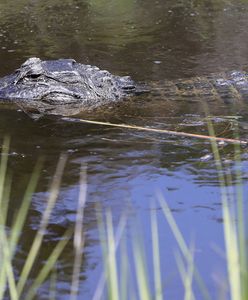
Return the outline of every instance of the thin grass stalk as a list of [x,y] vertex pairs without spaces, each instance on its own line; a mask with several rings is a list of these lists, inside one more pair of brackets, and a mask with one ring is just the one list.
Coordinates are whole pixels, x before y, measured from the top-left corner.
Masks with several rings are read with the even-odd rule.
[[[186,267],[184,266],[184,262],[181,254],[179,253],[181,252],[176,252],[175,257],[178,268],[184,287],[184,292],[185,290],[184,296],[184,300],[193,300],[195,299],[194,294],[192,288],[193,277],[194,271],[194,265],[190,257],[188,262],[186,262]],[[188,263],[188,273],[186,269]]]
[[0,166],[0,207],[2,207],[3,196],[5,184],[6,175],[7,171],[8,155],[10,143],[10,139],[7,135],[7,137],[5,137],[3,142],[1,159]]
[[106,214],[107,230],[107,239],[108,253],[111,258],[112,259],[108,259],[108,264],[107,262],[108,270],[108,274],[107,278],[109,289],[108,288],[109,298],[110,300],[120,299],[119,296],[118,272],[117,269],[116,253],[115,248],[116,250],[115,241],[113,227],[113,223],[112,216],[111,212],[108,210]]
[[159,191],[157,194],[158,199],[163,211],[164,215],[165,215],[168,222],[175,238],[184,257],[188,257],[188,253],[189,251],[186,243],[178,227],[176,222],[172,215],[168,206],[161,193]]
[[5,187],[3,193],[3,197],[4,201],[0,205],[1,222],[2,226],[7,226],[6,222],[7,222],[8,213],[10,197],[11,189],[12,179],[10,176],[6,176],[5,183]]
[[[241,275],[240,263],[239,256],[239,238],[234,218],[231,214],[229,206],[227,189],[227,185],[224,174],[219,151],[218,146],[216,142],[212,141],[211,144],[214,155],[215,160],[218,173],[221,190],[222,206],[224,225],[224,232],[226,252],[228,268],[228,277],[230,289],[231,297],[232,300],[242,300]],[[208,129],[211,134],[215,135],[214,129],[212,123],[208,122]]]
[[244,208],[243,201],[244,197],[243,190],[242,167],[240,153],[240,146],[236,145],[235,146],[235,151],[236,177],[237,185],[236,183],[237,199],[237,206],[238,232],[239,252],[241,271],[241,281],[242,295],[242,299],[247,299],[248,297],[248,289],[247,285],[248,279],[248,266],[246,240],[246,234],[244,216]]
[[13,224],[11,228],[10,247],[11,255],[13,255],[14,250],[15,250],[22,231],[23,229],[24,224],[27,217],[28,211],[31,203],[32,197],[36,189],[39,178],[41,172],[42,166],[43,165],[42,160],[38,160],[37,164],[36,164],[30,179],[23,198],[22,203],[18,211],[17,215]]
[[[4,251],[3,252],[4,247],[7,247],[9,251],[9,245],[5,245],[4,242],[5,244],[6,239],[2,238],[0,238],[0,263],[1,267],[0,272],[0,299],[2,299],[5,291],[7,287],[7,276],[5,266],[6,268],[6,261]],[[4,197],[5,201],[2,204],[2,208],[0,208],[1,213],[0,214],[0,236],[6,236],[6,223],[8,211],[9,201],[10,187],[8,184],[4,191]],[[9,179],[6,179],[6,183],[7,181]],[[10,256],[11,256],[9,252],[8,254]]]
[[126,239],[124,236],[121,241],[121,267],[120,290],[120,294],[121,300],[127,300],[129,299],[128,288],[128,271],[129,273],[128,261],[127,250]]
[[[182,253],[185,258],[186,258],[191,255],[190,250],[189,250],[185,241],[178,227],[168,206],[161,193],[157,193],[157,197],[162,208],[162,210],[170,227]],[[196,279],[203,296],[205,300],[211,300],[211,298],[207,289],[196,267],[195,267],[194,271],[194,275]]]
[[[234,195],[235,191],[232,185],[233,181],[232,177],[231,172],[228,172],[225,177],[226,184],[228,185],[223,190],[224,196],[222,193],[222,205],[224,225],[224,230],[226,247],[227,251],[226,252],[228,269],[230,281],[232,282],[231,286],[231,291],[232,299],[242,299],[242,280],[241,261],[239,245],[239,234],[238,225],[235,217],[238,213],[234,204],[236,199],[235,199]],[[238,205],[237,200],[235,205]]]
[[[11,186],[11,180],[9,176],[8,175],[6,179],[5,178],[6,186],[3,193],[3,197],[4,201],[2,203],[2,208],[0,205],[0,227],[1,227],[0,231],[3,231],[5,234],[6,228],[6,224],[8,212],[10,194]],[[1,264],[0,273],[0,299],[2,299],[4,292],[6,288],[6,282],[7,278],[6,275],[6,271],[4,267],[4,258],[3,249],[4,245],[2,245],[3,241],[1,239],[0,244],[0,266]]]
[[145,262],[146,262],[145,258],[144,249],[141,244],[141,240],[135,239],[133,239],[133,252],[135,268],[135,274],[137,282],[139,295],[139,298],[143,300],[147,300],[151,299],[151,295],[150,293],[147,275],[148,275],[146,266]]
[[56,292],[57,276],[57,272],[56,265],[55,263],[50,279],[50,283],[49,296],[49,300],[56,300]]
[[145,266],[145,261],[141,253],[142,250],[136,245],[133,250],[134,252],[134,256],[136,273],[135,273],[138,286],[139,298],[143,300],[147,300],[151,299],[151,297],[148,285],[147,272]]
[[[1,236],[5,235],[5,229],[7,217],[8,203],[9,205],[10,184],[11,180],[7,176],[8,152],[9,154],[10,139],[7,135],[4,139],[2,149],[0,167],[0,226]],[[1,240],[0,243],[0,261],[2,268],[1,266],[0,275],[0,299],[2,299],[5,291],[6,285],[7,276],[5,266],[4,249],[5,245],[3,244],[3,240]],[[4,202],[2,201],[5,200]]]
[[3,262],[2,267],[5,271],[5,276],[7,276],[3,278],[3,282],[1,285],[2,287],[0,288],[4,291],[1,294],[1,299],[3,298],[5,290],[5,286],[2,286],[2,285],[6,284],[6,280],[8,282],[10,295],[11,300],[18,300],[18,294],[15,279],[13,267],[11,263],[11,258],[8,241],[4,228],[1,227],[0,237],[1,239],[1,243],[0,243],[2,251],[3,257]]
[[155,209],[151,209],[151,230],[153,255],[153,264],[155,291],[155,295],[154,299],[157,300],[162,300],[163,298],[163,293],[161,279],[160,257],[160,247],[159,242],[158,227],[156,213]]
[[25,300],[30,300],[34,298],[36,294],[37,290],[43,283],[46,279],[54,267],[65,247],[72,236],[73,231],[70,227],[64,234],[59,242],[58,242],[46,261],[46,262],[39,272],[31,286],[28,291],[25,297]]
[[106,281],[107,273],[107,264],[108,256],[106,238],[107,234],[106,233],[105,223],[103,219],[102,206],[101,208],[100,204],[97,204],[97,209],[102,212],[98,213],[97,214],[97,220],[99,236],[101,246],[102,250],[103,262],[104,266],[103,267],[103,271],[98,282],[93,298],[93,300],[98,300],[102,299],[105,285]]
[[[214,155],[215,162],[218,173],[219,181],[221,187],[221,191],[223,194],[227,194],[226,189],[227,185],[223,170],[223,165],[222,167],[221,159],[217,143],[215,142],[211,142],[212,151]],[[208,122],[208,130],[210,134],[211,135],[215,135],[215,133],[213,125],[211,122]]]
[[21,273],[19,281],[17,286],[18,292],[19,297],[20,297],[33,265],[36,257],[40,249],[46,230],[52,210],[55,204],[58,194],[62,176],[66,161],[66,156],[62,155],[59,160],[55,174],[52,181],[51,188],[49,192],[49,195],[46,208],[43,214],[41,221],[40,227],[37,232],[32,244],[31,248],[29,252],[25,263]]
[[223,199],[222,198],[223,208],[224,230],[226,249],[228,267],[228,271],[229,281],[231,291],[231,300],[242,300],[241,292],[240,271],[240,267],[238,253],[239,253],[238,249],[238,245],[236,228],[228,207],[227,199],[222,195]]
[[[182,256],[181,252],[177,251],[176,250],[175,254],[174,254],[177,266],[177,268],[179,272],[182,282],[184,286],[184,291],[186,288],[185,279],[187,275],[187,273],[184,261],[182,257]],[[185,295],[184,298],[185,300]]]
[[185,280],[185,300],[191,300],[195,299],[192,287],[193,282],[194,268],[194,245],[192,245],[192,246],[190,249],[190,255],[185,259],[187,260],[186,263],[188,268],[187,270],[187,274]]
[[[103,296],[104,289],[106,281],[107,271],[106,273],[108,261],[112,259],[112,258],[107,251],[106,243],[104,239],[105,236],[106,238],[106,232],[104,227],[104,223],[101,212],[97,217],[98,223],[98,227],[101,244],[103,250],[104,264],[104,270],[101,275],[99,280],[94,294],[92,300],[101,300]],[[127,219],[126,213],[125,213],[123,214],[122,214],[116,230],[115,239],[114,237],[115,243],[115,253],[117,250],[126,225]]]
[[73,273],[72,280],[70,298],[71,300],[75,300],[77,298],[79,286],[80,268],[81,268],[83,253],[84,241],[83,230],[83,226],[84,212],[86,200],[87,186],[87,177],[86,168],[82,167],[80,177],[80,191],[77,211],[75,228],[74,239],[75,258],[74,259]]
[[[8,247],[11,260],[13,256],[18,243],[18,240],[23,229],[24,222],[25,222],[28,211],[33,194],[36,187],[41,168],[41,161],[38,161],[35,168],[30,180],[23,199],[22,204],[18,211],[14,224],[11,227],[11,232],[10,237],[8,240],[9,245]],[[10,179],[7,177],[5,180],[6,185],[3,193],[5,201],[2,204],[2,208],[1,212],[2,212],[1,218],[2,222],[2,226],[5,227],[7,217],[7,213],[9,202],[9,197],[11,186]],[[0,300],[3,295],[4,288],[6,285],[6,277],[4,274],[5,270],[2,266],[0,273]]]
[[[224,225],[224,232],[226,248],[227,263],[228,269],[229,279],[229,283],[231,288],[231,292],[232,300],[245,299],[242,296],[242,283],[241,260],[239,246],[239,238],[238,229],[235,218],[236,212],[233,206],[234,200],[232,196],[225,194],[224,196],[222,193],[222,205]],[[227,183],[231,183],[231,176],[227,174]],[[227,192],[227,186],[226,188],[226,194]]]
[[[242,188],[238,188],[240,185],[239,181],[236,185],[236,191],[232,188],[230,192],[223,197],[222,198],[224,214],[225,214],[224,222],[227,221],[226,228],[226,233],[225,238],[227,245],[228,252],[227,253],[228,267],[230,274],[232,282],[232,295],[236,294],[236,299],[246,299],[245,294],[245,289],[247,289],[247,281],[244,281],[247,270],[247,265],[245,265],[245,259],[246,253],[244,248],[245,246],[245,233],[243,221],[243,210],[241,213],[240,209],[243,209],[243,201]],[[231,188],[233,180],[230,172],[226,176],[226,182]],[[237,198],[234,198],[235,191],[238,192]],[[238,176],[237,174],[238,170],[236,170],[236,181]],[[226,194],[228,191],[227,186],[225,190]],[[236,223],[236,216],[239,219]],[[233,205],[236,201],[236,207]]]

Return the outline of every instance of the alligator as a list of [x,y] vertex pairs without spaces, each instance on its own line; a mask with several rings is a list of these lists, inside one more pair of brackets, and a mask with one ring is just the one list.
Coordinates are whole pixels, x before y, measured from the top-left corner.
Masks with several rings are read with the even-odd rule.
[[186,80],[163,81],[162,83],[152,83],[148,85],[134,82],[129,76],[116,76],[105,70],[101,70],[95,66],[81,64],[72,59],[63,59],[43,61],[39,58],[33,57],[24,62],[13,74],[4,77],[0,79],[0,99],[4,102],[16,103],[25,110],[35,110],[40,113],[47,113],[67,115],[73,114],[75,110],[71,108],[79,107],[81,109],[89,110],[112,103],[118,102],[129,97],[146,93],[166,99],[188,99],[192,101],[204,99],[208,101],[212,101],[218,98],[228,102],[242,98],[248,99],[248,73],[243,71],[238,71],[224,72],[220,74],[215,74],[203,77],[196,77]]

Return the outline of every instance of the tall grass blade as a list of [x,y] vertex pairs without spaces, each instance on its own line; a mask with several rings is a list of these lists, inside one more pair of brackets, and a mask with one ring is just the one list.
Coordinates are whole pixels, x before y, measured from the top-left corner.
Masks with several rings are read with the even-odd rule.
[[160,192],[156,194],[157,195],[159,202],[162,208],[163,212],[166,217],[166,219],[168,222],[181,251],[184,257],[187,257],[189,251],[186,243],[175,221],[166,202]]
[[56,291],[57,277],[57,273],[56,264],[55,264],[53,269],[52,272],[50,279],[50,285],[49,296],[49,300],[56,300]]
[[[246,240],[247,236],[246,235],[247,233],[245,229],[244,212],[245,211],[243,203],[244,198],[243,189],[244,185],[242,177],[242,168],[241,159],[240,152],[241,154],[240,146],[235,145],[235,150],[236,176],[237,206],[237,211],[238,229],[237,227],[238,234],[239,248],[239,252],[241,272],[241,279],[242,299],[247,299],[248,297],[248,284],[247,286],[248,278],[248,265]],[[237,129],[236,132],[238,132]]]
[[14,251],[15,250],[18,243],[18,240],[23,229],[24,223],[27,217],[29,207],[32,199],[32,195],[33,195],[37,186],[38,180],[41,172],[42,164],[42,160],[38,160],[33,172],[31,178],[29,182],[23,198],[22,203],[18,211],[17,215],[13,224],[11,228],[10,247],[10,251],[12,256]]
[[187,260],[187,264],[188,268],[187,273],[185,280],[185,300],[191,300],[195,299],[192,287],[194,271],[194,248],[193,246],[190,252],[190,255],[188,255]]
[[36,294],[38,287],[40,287],[46,279],[58,260],[59,257],[67,244],[71,237],[73,232],[72,228],[69,228],[64,234],[61,239],[56,245],[52,252],[49,256],[44,265],[35,279],[28,291],[25,297],[25,300],[29,300],[33,299]]
[[[190,250],[189,250],[185,241],[178,227],[168,206],[161,193],[157,193],[157,197],[162,208],[162,210],[172,231],[175,238],[184,257],[186,258],[190,256],[191,256]],[[196,267],[194,269],[194,275],[200,288],[202,294],[204,298],[204,299],[211,300],[211,298],[207,289]]]
[[3,258],[2,264],[2,268],[5,270],[6,278],[3,278],[4,281],[2,282],[1,287],[2,291],[1,292],[1,297],[0,299],[2,299],[4,295],[5,288],[4,284],[6,283],[6,279],[8,282],[11,300],[18,300],[18,294],[16,285],[15,281],[14,272],[11,262],[11,258],[10,254],[9,245],[6,234],[4,228],[1,227],[0,236],[1,240],[0,244],[2,252]]
[[98,227],[99,237],[101,245],[102,251],[103,260],[104,268],[97,285],[94,295],[92,300],[101,300],[103,296],[107,273],[107,264],[108,256],[106,238],[107,235],[106,232],[105,224],[103,218],[102,207],[98,204],[96,208],[97,210],[96,214]]
[[[11,261],[18,243],[18,240],[23,229],[23,226],[26,219],[29,207],[31,202],[32,196],[36,187],[38,179],[41,169],[41,161],[38,161],[35,168],[30,180],[23,199],[21,206],[18,210],[18,212],[15,218],[14,224],[11,226],[11,230],[10,237],[7,241],[9,245],[8,246],[9,256]],[[6,200],[2,203],[1,216],[2,226],[5,227],[7,217],[7,213],[9,202],[9,196],[11,188],[11,184],[9,178],[8,180],[8,176],[5,180],[5,187],[3,191],[4,199]],[[4,277],[5,270],[3,266],[0,271],[0,300],[3,295],[4,288],[6,285],[6,277]]]
[[240,267],[238,253],[239,253],[238,249],[238,245],[236,229],[234,221],[231,216],[228,206],[227,200],[224,195],[222,195],[223,209],[224,228],[226,251],[228,267],[229,281],[231,291],[231,300],[242,300],[241,292],[240,271]]
[[[9,177],[9,176],[8,175],[6,179],[5,178],[6,186],[3,193],[3,197],[4,201],[2,201],[2,205],[0,207],[0,234],[5,234],[6,228],[7,215],[8,215],[9,200],[11,187],[11,181]],[[0,272],[0,299],[2,299],[6,288],[6,282],[7,280],[5,266],[4,264],[5,260],[3,251],[3,247],[5,246],[3,243],[3,239],[1,239],[0,242],[0,267],[1,265]]]
[[108,259],[107,264],[108,275],[107,278],[109,288],[108,289],[109,295],[109,299],[119,299],[119,293],[118,274],[117,270],[116,253],[116,247],[115,243],[116,243],[114,235],[113,226],[112,215],[110,211],[108,210],[106,215],[107,229],[107,239],[108,253],[111,258],[112,259]]
[[[242,286],[241,275],[240,260],[243,254],[239,248],[240,247],[239,242],[245,237],[238,234],[243,235],[243,217],[241,216],[240,224],[237,226],[240,226],[241,232],[239,233],[234,218],[234,211],[232,212],[229,206],[231,204],[228,200],[228,192],[227,187],[228,179],[226,179],[224,174],[223,167],[221,163],[221,159],[217,143],[215,141],[211,141],[212,151],[213,151],[221,189],[222,209],[224,224],[224,232],[226,252],[227,262],[228,275],[231,298],[233,300],[242,300]],[[208,129],[211,134],[215,135],[214,129],[212,123],[208,122]],[[238,210],[242,208],[242,205],[239,204]],[[241,214],[241,212],[238,213]]]
[[86,200],[87,186],[87,177],[86,168],[82,167],[80,177],[80,191],[77,211],[75,228],[74,239],[74,244],[75,254],[73,270],[72,282],[71,289],[70,298],[71,300],[75,300],[77,297],[79,285],[80,270],[82,262],[83,250],[84,245],[83,226],[84,212]]
[[9,137],[5,137],[3,142],[1,159],[0,166],[0,207],[2,206],[3,196],[5,184],[5,182],[7,170],[8,155],[10,143],[10,139]]
[[[3,238],[5,235],[5,231],[7,216],[9,202],[10,188],[10,184],[11,180],[7,175],[7,169],[8,157],[10,142],[10,138],[6,136],[3,141],[0,166],[0,233]],[[8,265],[8,257],[5,256],[8,254],[8,245],[4,245],[4,237],[0,242],[0,261],[1,265],[0,274],[0,299],[2,299],[6,288],[6,283],[9,272],[9,265],[7,271],[5,267]]]
[[146,260],[145,259],[144,248],[141,244],[141,240],[133,239],[133,252],[135,268],[136,273],[135,274],[138,286],[139,298],[143,300],[147,300],[151,299],[151,296],[148,283],[147,273],[147,269],[145,264]]
[[6,221],[7,223],[7,221],[9,206],[10,197],[11,187],[12,180],[9,175],[8,177],[6,174],[5,183],[5,187],[3,193],[3,197],[4,201],[0,204],[0,222],[3,226],[7,226]]
[[160,248],[159,244],[158,227],[156,213],[155,209],[151,209],[151,233],[152,239],[153,259],[153,265],[154,275],[155,291],[155,295],[154,299],[157,300],[162,300],[163,298],[163,293],[161,279],[160,259]]
[[128,288],[128,271],[129,273],[128,262],[127,251],[126,238],[124,237],[121,242],[121,266],[120,289],[120,299],[124,300],[129,299]]
[[[183,259],[180,253],[178,252],[177,251],[175,255],[178,268],[184,287],[185,292],[184,296],[184,300],[193,300],[195,299],[194,294],[192,288],[193,277],[194,269],[194,265],[190,257],[188,262],[186,262],[186,267],[185,267]],[[188,264],[188,273],[186,269],[186,268]]]
[[[104,264],[104,270],[101,275],[99,280],[94,294],[92,300],[101,300],[103,296],[104,289],[106,281],[107,272],[108,268],[108,261],[112,259],[107,250],[106,243],[104,239],[106,236],[106,232],[104,227],[104,223],[101,212],[97,216],[99,233],[101,244],[103,250]],[[119,244],[125,228],[127,221],[127,217],[125,212],[121,217],[117,227],[115,237],[114,236],[115,244],[115,252],[117,251]]]
[[55,174],[53,178],[49,195],[46,208],[43,214],[41,221],[40,227],[35,237],[28,255],[21,273],[19,281],[17,287],[19,297],[20,297],[33,265],[36,257],[40,249],[43,239],[49,220],[51,213],[56,201],[58,194],[61,180],[66,161],[66,157],[62,155],[59,160]]

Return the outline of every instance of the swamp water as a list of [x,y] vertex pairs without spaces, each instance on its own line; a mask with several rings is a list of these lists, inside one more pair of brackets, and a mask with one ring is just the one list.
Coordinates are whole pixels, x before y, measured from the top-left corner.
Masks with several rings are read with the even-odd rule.
[[[137,236],[142,236],[147,259],[148,274],[152,274],[151,231],[150,215],[152,210],[156,211],[159,229],[161,273],[165,299],[183,299],[184,289],[174,257],[178,246],[163,214],[156,196],[157,191],[162,192],[185,239],[190,244],[193,240],[195,249],[194,255],[195,263],[204,280],[211,299],[218,299],[226,279],[221,201],[218,175],[209,142],[203,140],[65,121],[59,117],[47,116],[35,121],[20,110],[1,106],[0,111],[0,136],[10,135],[11,141],[8,165],[13,178],[9,219],[14,218],[15,211],[21,204],[22,196],[38,157],[46,157],[37,191],[34,195],[28,217],[28,221],[22,234],[20,247],[17,251],[16,272],[20,269],[27,254],[31,241],[44,209],[47,191],[61,153],[66,153],[68,158],[58,199],[49,224],[49,228],[36,268],[45,263],[46,257],[66,229],[74,224],[79,192],[79,177],[81,165],[87,166],[87,200],[84,214],[85,246],[80,280],[79,299],[92,299],[103,270],[103,265],[96,213],[100,205],[102,212],[111,209],[115,231],[121,216],[125,211],[128,219],[124,236],[129,246]],[[131,75],[135,80],[147,82],[200,76],[227,70],[238,70],[247,67],[248,47],[248,1],[194,1],[108,0],[20,1],[0,1],[0,75],[3,76],[11,72],[29,57],[35,56],[44,59],[73,58],[82,63],[95,65],[119,75]],[[103,112],[99,119],[114,122],[195,133],[208,134],[205,110],[202,103],[186,101],[171,101],[161,98],[141,97],[122,104],[116,109]],[[248,104],[244,103],[229,104],[213,102],[208,107],[214,117],[212,121],[217,133],[222,136],[232,136],[235,131],[233,124],[238,122],[241,139],[247,139]],[[69,299],[74,256],[72,248],[64,252],[57,265],[57,299]],[[223,144],[219,147],[224,162],[225,172],[235,172],[233,146]],[[242,152],[245,190],[247,177],[247,150],[243,148]],[[48,299],[47,284],[37,292],[37,299]],[[194,287],[196,299],[204,299],[195,282]],[[136,285],[129,283],[128,288],[138,299]],[[134,263],[130,248],[130,272],[134,274]],[[231,191],[234,181],[229,184]],[[153,287],[153,279],[148,282]]]

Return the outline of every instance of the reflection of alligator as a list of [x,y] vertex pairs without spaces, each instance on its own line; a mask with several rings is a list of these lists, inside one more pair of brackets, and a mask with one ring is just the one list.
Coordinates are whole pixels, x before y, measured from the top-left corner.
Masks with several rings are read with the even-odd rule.
[[[112,75],[107,71],[101,70],[97,67],[78,63],[71,59],[63,59],[51,61],[42,61],[38,58],[29,58],[15,73],[0,79],[0,99],[17,103],[27,110],[31,108],[41,112],[49,113],[70,114],[71,107],[79,107],[89,109],[117,101],[128,96],[136,95],[148,91],[147,87],[137,84],[128,76],[123,77]],[[196,77],[190,80],[180,81],[170,81],[159,84],[151,84],[150,87],[151,94],[155,96],[157,94],[167,99],[183,99],[187,98],[191,100],[205,98],[203,99],[212,100],[218,98],[222,98],[226,101],[248,96],[248,75],[244,72],[227,72],[227,73],[205,77]]]

